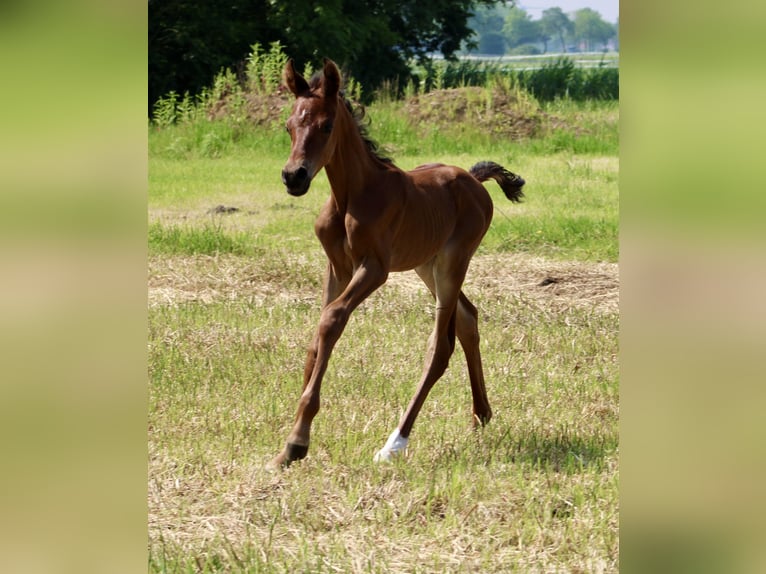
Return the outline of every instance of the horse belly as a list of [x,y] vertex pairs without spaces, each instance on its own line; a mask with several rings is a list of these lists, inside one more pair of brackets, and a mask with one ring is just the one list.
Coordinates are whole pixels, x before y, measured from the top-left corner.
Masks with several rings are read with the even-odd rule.
[[390,259],[390,271],[405,271],[413,269],[431,260],[437,254],[443,243],[437,247],[426,249],[419,247],[413,242],[405,241],[394,244]]
[[410,185],[406,189],[406,204],[398,227],[393,239],[391,255],[391,271],[399,271],[413,269],[431,260],[451,241],[456,241],[473,250],[484,235],[492,217],[492,201],[486,189],[467,172],[459,167],[440,164],[426,164],[408,172]]
[[391,253],[391,271],[400,271],[412,269],[430,261],[443,247],[449,239],[455,227],[455,211],[449,208],[449,204],[427,202],[417,209],[413,203],[409,204],[398,229],[393,239]]

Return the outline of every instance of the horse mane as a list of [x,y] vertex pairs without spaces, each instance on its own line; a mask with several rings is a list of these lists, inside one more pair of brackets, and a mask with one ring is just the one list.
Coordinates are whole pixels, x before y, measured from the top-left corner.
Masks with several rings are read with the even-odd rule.
[[[341,89],[339,95],[346,108],[353,118],[359,134],[369,152],[378,160],[384,163],[393,164],[393,160],[385,153],[381,150],[380,146],[369,134],[370,121],[366,116],[366,111],[363,105],[360,104],[356,105],[349,99],[345,96],[345,91]],[[312,91],[318,88],[322,77],[321,73],[316,73],[311,79],[309,83]]]

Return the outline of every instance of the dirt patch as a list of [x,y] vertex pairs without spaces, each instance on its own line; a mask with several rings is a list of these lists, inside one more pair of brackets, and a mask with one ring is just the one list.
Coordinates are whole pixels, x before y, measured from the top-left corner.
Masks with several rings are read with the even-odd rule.
[[[302,257],[280,261],[278,265],[265,266],[257,261],[234,256],[196,256],[151,257],[149,261],[148,295],[150,307],[196,302],[207,304],[225,300],[243,299],[254,305],[262,305],[275,300],[318,303],[321,295],[321,278],[326,262]],[[472,262],[464,289],[472,299],[505,299],[522,298],[558,311],[574,308],[588,309],[601,313],[617,313],[619,304],[619,276],[617,263],[562,262],[516,254],[476,256]],[[387,285],[375,296],[388,297],[387,292],[395,291],[397,296],[414,299],[428,297],[426,289],[414,272],[391,273]]]
[[227,93],[211,105],[207,112],[208,120],[219,120],[231,114],[236,107],[243,105],[246,119],[256,126],[271,126],[282,117],[283,110],[292,105],[292,97],[285,89],[281,88],[277,93],[267,94],[245,93],[243,102],[239,102]]

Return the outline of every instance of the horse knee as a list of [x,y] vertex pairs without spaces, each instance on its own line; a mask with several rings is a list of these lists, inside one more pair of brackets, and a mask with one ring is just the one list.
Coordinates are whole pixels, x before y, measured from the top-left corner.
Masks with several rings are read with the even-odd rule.
[[316,363],[318,348],[316,338],[315,338],[310,345],[307,350],[307,354],[304,369],[304,389],[307,384],[312,374]]
[[347,321],[348,314],[344,308],[339,306],[330,305],[324,309],[321,315],[318,330],[319,339],[324,340],[337,340],[340,336],[344,328]]
[[317,392],[304,392],[299,401],[299,412],[304,416],[306,416],[313,420],[320,408],[320,398]]

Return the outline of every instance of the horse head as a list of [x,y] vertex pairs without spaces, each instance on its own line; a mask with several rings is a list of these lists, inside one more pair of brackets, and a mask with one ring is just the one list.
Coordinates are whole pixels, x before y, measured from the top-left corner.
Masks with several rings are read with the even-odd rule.
[[312,179],[330,161],[336,146],[335,120],[338,107],[341,76],[336,64],[325,58],[323,72],[309,82],[297,72],[292,59],[286,64],[283,75],[284,83],[296,98],[291,114],[286,123],[286,128],[291,138],[291,151],[287,162],[282,172],[282,180],[289,194],[296,196],[304,195],[308,190]]

